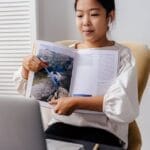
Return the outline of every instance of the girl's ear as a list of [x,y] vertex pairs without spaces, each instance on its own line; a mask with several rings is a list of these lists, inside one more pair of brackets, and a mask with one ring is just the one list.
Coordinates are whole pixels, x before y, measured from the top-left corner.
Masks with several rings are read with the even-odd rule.
[[107,31],[110,30],[111,30],[112,24],[113,20],[114,22],[115,16],[115,11],[111,11],[107,17]]
[[108,17],[108,24],[110,24],[114,21],[115,17],[115,11],[112,10],[109,14]]

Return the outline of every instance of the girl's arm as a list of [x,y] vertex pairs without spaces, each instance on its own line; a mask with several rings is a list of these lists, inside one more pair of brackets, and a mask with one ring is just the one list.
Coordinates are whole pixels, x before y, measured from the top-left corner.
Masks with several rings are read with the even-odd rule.
[[124,123],[129,123],[133,121],[138,115],[139,113],[138,94],[137,82],[136,65],[135,60],[131,54],[130,50],[127,48],[125,48],[121,50],[120,59],[121,57],[120,67],[118,76],[114,81],[107,91],[104,96],[103,105],[103,111],[109,119],[117,122]]
[[23,78],[27,80],[28,79],[29,71],[30,70],[27,70],[23,65],[22,67],[21,74]]
[[103,101],[103,97],[101,96],[94,96],[90,97],[75,97],[75,103],[76,109],[83,109],[87,110],[100,111],[101,112],[102,111]]
[[14,73],[13,78],[13,80],[17,91],[22,95],[25,95],[26,91],[27,82],[27,78],[26,80],[22,75],[22,66]]
[[52,100],[49,102],[51,105],[55,105],[55,109],[54,107],[55,113],[58,113],[60,115],[69,115],[77,109],[90,110],[94,111],[98,111],[100,112],[102,111],[103,103],[103,97],[101,96],[94,96],[90,97],[66,97],[60,98],[56,100]]
[[13,76],[13,80],[15,84],[15,86],[17,90],[21,95],[25,95],[26,91],[27,82],[28,78],[29,71],[33,71],[36,72],[45,67],[47,67],[47,63],[43,62],[36,57],[37,56],[31,55],[27,55],[29,56],[24,57],[22,64],[22,66],[18,69],[19,70],[15,72]]

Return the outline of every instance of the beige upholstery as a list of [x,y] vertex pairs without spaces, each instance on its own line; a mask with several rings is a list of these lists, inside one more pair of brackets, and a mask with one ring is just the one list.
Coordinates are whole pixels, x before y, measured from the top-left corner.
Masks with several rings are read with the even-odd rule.
[[148,50],[148,47],[144,45],[136,43],[132,43],[127,42],[123,43],[121,43],[125,45],[131,49],[136,61],[137,68],[138,82],[138,88],[139,100],[139,104],[141,99],[141,98],[147,82],[149,74],[150,68],[150,50]]
[[[130,48],[131,49],[136,61],[137,65],[138,83],[138,87],[139,101],[140,103],[141,98],[147,82],[149,73],[150,65],[150,52],[147,47],[141,44],[130,42],[123,42],[122,44]],[[129,145],[128,150],[140,150],[141,148],[142,142],[140,132],[136,122],[135,121],[129,125]],[[47,128],[48,117],[49,119],[50,117],[50,112],[47,111],[49,110],[41,109],[42,110],[42,114],[44,123],[44,127]],[[58,43],[67,46],[72,44],[77,41],[73,40],[63,40],[65,41],[60,41],[56,43]]]
[[[127,43],[122,43],[131,49],[136,61],[137,68],[138,82],[138,89],[139,103],[140,103],[143,92],[145,88],[146,84],[147,83],[150,69],[150,50],[145,46],[141,44],[136,43],[126,42]],[[139,129],[136,122],[135,121],[129,125],[129,143],[128,150],[139,150],[141,149],[142,141]]]

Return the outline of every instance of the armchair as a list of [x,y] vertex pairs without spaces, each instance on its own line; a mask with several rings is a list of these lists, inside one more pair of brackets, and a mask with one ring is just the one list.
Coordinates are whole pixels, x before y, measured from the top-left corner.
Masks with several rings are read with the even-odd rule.
[[[137,65],[138,84],[138,89],[139,103],[140,103],[143,92],[145,88],[147,82],[150,69],[150,52],[146,46],[142,44],[130,42],[124,42],[120,43],[130,48],[131,49],[136,61]],[[129,143],[128,150],[139,150],[141,149],[142,141],[140,132],[137,124],[135,120],[134,122],[130,123],[129,128]],[[45,129],[47,128],[49,119],[51,114],[49,110],[50,109],[45,108],[41,108],[41,111],[43,120],[43,124]],[[72,44],[77,41],[73,40],[65,40],[63,41],[58,41],[57,43],[67,46]]]

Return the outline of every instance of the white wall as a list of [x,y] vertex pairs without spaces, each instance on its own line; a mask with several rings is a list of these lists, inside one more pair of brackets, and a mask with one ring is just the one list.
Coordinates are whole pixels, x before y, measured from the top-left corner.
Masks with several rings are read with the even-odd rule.
[[117,9],[116,18],[116,24],[115,29],[113,33],[114,37],[118,40],[130,40],[135,41],[142,42],[146,43],[150,45],[150,28],[149,30],[150,24],[150,1],[148,0],[116,0]]
[[63,39],[68,37],[69,33],[68,29],[69,27],[69,19],[68,14],[69,16],[68,9],[68,1],[66,0],[38,0],[38,13],[37,17],[38,21],[38,29],[39,27],[38,34],[38,39],[43,40],[54,41]]

